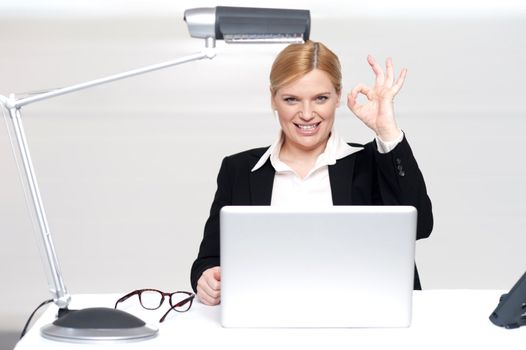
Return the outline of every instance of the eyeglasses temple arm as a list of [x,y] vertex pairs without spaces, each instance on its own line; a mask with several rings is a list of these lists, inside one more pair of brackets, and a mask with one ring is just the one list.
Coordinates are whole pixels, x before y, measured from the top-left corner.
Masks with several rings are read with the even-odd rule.
[[126,300],[132,296],[141,292],[139,290],[135,290],[135,291],[129,293],[117,300],[114,307],[116,309],[118,304],[125,301]]

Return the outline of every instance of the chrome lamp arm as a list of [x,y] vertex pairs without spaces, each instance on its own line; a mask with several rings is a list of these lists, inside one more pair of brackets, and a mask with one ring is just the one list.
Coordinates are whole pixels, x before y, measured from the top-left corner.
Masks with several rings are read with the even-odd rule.
[[67,308],[71,298],[67,290],[63,280],[51,235],[48,222],[39,188],[21,117],[21,108],[29,104],[101,85],[115,81],[181,64],[206,58],[211,59],[215,57],[215,39],[211,37],[206,38],[206,46],[204,51],[177,59],[132,70],[85,82],[33,95],[19,99],[12,93],[8,97],[0,96],[0,102],[8,110],[12,129],[14,135],[10,135],[15,150],[21,160],[21,169],[28,188],[27,199],[30,209],[34,211],[34,215],[40,236],[43,244],[45,256],[45,262],[48,266],[50,276],[49,287],[55,303],[59,308]]

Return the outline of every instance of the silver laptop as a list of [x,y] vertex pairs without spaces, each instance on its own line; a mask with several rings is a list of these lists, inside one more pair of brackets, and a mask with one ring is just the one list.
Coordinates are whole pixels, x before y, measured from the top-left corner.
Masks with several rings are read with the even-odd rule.
[[224,327],[408,327],[411,323],[417,212],[413,206],[339,206],[311,209],[287,209],[269,206],[227,206],[220,211],[221,295],[221,322]]

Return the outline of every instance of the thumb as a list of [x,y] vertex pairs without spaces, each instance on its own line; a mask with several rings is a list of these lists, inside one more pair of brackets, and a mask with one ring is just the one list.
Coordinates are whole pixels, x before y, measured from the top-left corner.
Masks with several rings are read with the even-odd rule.
[[217,281],[221,281],[221,272],[219,267],[218,266],[215,270],[214,268],[214,275],[213,273],[214,279],[216,279]]

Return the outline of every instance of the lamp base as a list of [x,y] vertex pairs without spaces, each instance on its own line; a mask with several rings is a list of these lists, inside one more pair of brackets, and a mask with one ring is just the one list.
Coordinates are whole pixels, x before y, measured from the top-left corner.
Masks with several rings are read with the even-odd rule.
[[99,343],[128,342],[144,340],[152,338],[156,336],[158,332],[158,328],[148,325],[140,319],[132,315],[121,310],[106,308],[89,308],[85,309],[72,311],[59,318],[51,324],[41,327],[41,335],[45,338],[56,341],[82,343]]

